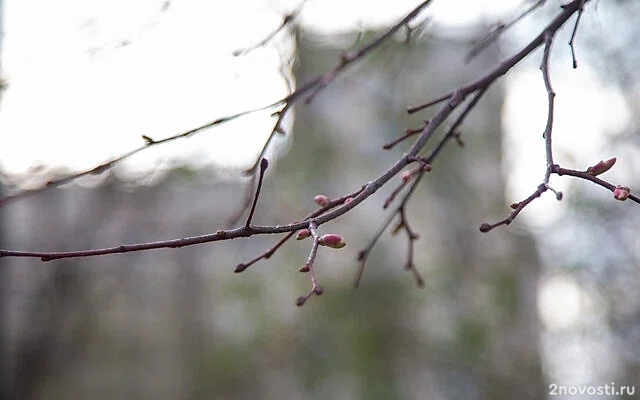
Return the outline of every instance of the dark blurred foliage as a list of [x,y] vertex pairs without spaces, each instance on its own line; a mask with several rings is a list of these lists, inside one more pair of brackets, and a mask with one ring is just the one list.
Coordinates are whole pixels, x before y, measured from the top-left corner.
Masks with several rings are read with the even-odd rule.
[[[465,148],[452,144],[440,155],[408,209],[412,227],[420,234],[414,259],[427,284],[419,290],[404,267],[407,244],[403,236],[384,233],[371,256],[360,288],[353,289],[357,251],[366,245],[387,215],[381,206],[392,187],[385,188],[351,213],[320,228],[321,232],[339,232],[349,244],[342,250],[323,249],[317,258],[317,274],[326,292],[298,309],[294,300],[311,286],[306,276],[298,272],[308,253],[308,242],[290,242],[272,257],[236,276],[232,268],[276,243],[277,237],[258,237],[186,248],[42,263],[36,260],[0,259],[3,333],[4,398],[29,399],[119,398],[190,399],[290,398],[433,399],[539,399],[547,396],[550,383],[562,384],[550,363],[548,348],[563,351],[560,341],[575,344],[575,337],[591,337],[578,348],[588,354],[604,336],[613,342],[602,362],[617,361],[617,368],[587,383],[639,384],[640,305],[638,271],[637,210],[590,197],[601,189],[585,185],[566,195],[571,211],[547,233],[529,232],[523,220],[485,235],[478,232],[479,223],[502,218],[513,199],[504,199],[500,114],[503,97],[501,84],[490,90],[462,128]],[[462,62],[468,47],[444,40],[403,42],[400,36],[337,79],[307,105],[297,104],[287,152],[271,163],[254,222],[261,224],[286,223],[314,210],[313,196],[321,192],[335,198],[378,176],[401,154],[406,144],[385,152],[381,146],[429,117],[429,112],[409,117],[404,108],[441,94],[485,71],[502,57],[494,45],[467,66]],[[155,185],[134,188],[113,178],[97,189],[71,187],[20,200],[1,209],[3,248],[69,250],[202,234],[221,228],[243,198],[243,184],[198,179],[199,174],[182,168]],[[570,275],[605,307],[601,320],[562,331],[548,332],[538,319],[538,288],[547,275]],[[344,47],[298,30],[295,75],[298,84],[334,65]],[[580,240],[580,252],[565,250]],[[598,251],[603,242],[611,251]]]

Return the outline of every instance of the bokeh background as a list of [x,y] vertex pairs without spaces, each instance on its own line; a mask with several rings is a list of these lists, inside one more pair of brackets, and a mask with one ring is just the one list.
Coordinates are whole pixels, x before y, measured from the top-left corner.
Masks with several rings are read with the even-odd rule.
[[[310,288],[308,277],[297,271],[307,258],[309,243],[293,241],[240,275],[232,273],[236,264],[251,259],[277,242],[278,236],[262,236],[177,249],[47,262],[0,258],[3,399],[200,399],[281,398],[444,399],[581,398],[550,395],[555,387],[635,386],[640,391],[640,206],[613,200],[610,192],[589,183],[554,177],[551,184],[565,193],[561,203],[548,193],[528,207],[512,225],[481,235],[478,225],[505,217],[510,205],[533,192],[545,173],[543,132],[547,102],[536,53],[490,90],[462,127],[465,148],[447,147],[409,205],[409,218],[419,235],[414,261],[426,282],[421,290],[404,267],[406,238],[385,232],[372,253],[359,289],[353,288],[358,256],[388,214],[381,206],[393,187],[387,187],[342,218],[321,227],[321,232],[340,232],[349,244],[340,251],[321,249],[315,268],[326,293],[297,308],[294,300]],[[158,140],[223,116],[272,103],[293,87],[334,66],[343,51],[359,46],[414,7],[418,2],[334,2],[308,0],[295,24],[255,51],[234,58],[232,52],[262,40],[297,3],[245,1],[232,5],[177,0],[142,2],[138,9],[126,2],[3,2],[3,95],[0,105],[0,162],[3,194],[36,187],[47,180],[90,167],[142,144],[141,133]],[[283,224],[314,211],[313,195],[342,196],[379,175],[401,155],[407,144],[383,152],[382,145],[431,116],[433,110],[407,117],[406,106],[422,103],[479,76],[539,32],[560,5],[551,1],[467,64],[464,60],[472,42],[499,20],[506,20],[533,2],[489,2],[475,9],[466,1],[449,8],[434,1],[434,8],[418,18],[411,41],[400,34],[345,72],[307,104],[297,104],[268,155],[271,161],[254,221],[259,224]],[[243,201],[249,182],[240,172],[254,160],[275,121],[268,110],[137,155],[104,174],[9,202],[0,209],[2,248],[26,250],[73,250],[205,234],[224,227]],[[571,70],[567,26],[557,38],[552,57],[552,78],[557,95],[556,158],[563,166],[579,169],[616,155],[619,163],[605,177],[633,188],[640,187],[640,87],[637,73],[640,6],[632,0],[589,3],[577,39],[579,69]],[[600,398],[637,398],[611,395]]]

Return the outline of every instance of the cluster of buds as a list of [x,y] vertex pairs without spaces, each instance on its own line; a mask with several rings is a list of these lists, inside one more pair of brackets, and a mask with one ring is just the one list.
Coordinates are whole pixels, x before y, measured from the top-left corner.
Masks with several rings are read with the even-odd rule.
[[[346,242],[344,238],[340,235],[331,233],[332,234],[326,234],[322,236],[317,240],[319,245],[338,249],[346,246]],[[299,230],[296,235],[296,240],[302,240],[312,235],[311,234],[310,230],[305,228],[306,229]]]
[[[318,245],[334,248],[338,249],[346,246],[346,242],[343,237],[337,234],[326,234],[318,238]],[[330,201],[329,197],[322,194],[314,196],[314,200],[318,205],[323,207],[328,205]],[[312,236],[312,231],[308,228],[299,230],[296,234],[296,240],[302,240]],[[348,197],[344,200],[343,204],[347,204],[354,200],[352,197]]]
[[[297,232],[296,237],[297,240],[301,240],[306,238],[312,236],[314,240],[312,248],[306,263],[299,268],[299,271],[303,273],[309,273],[312,281],[312,290],[305,295],[299,297],[296,301],[296,306],[303,306],[308,299],[314,294],[319,295],[323,295],[323,288],[318,285],[313,269],[313,265],[317,254],[318,246],[324,246],[339,249],[346,246],[346,242],[342,236],[332,233],[323,235],[319,237],[316,231],[317,225],[315,221],[311,221],[308,228],[302,229]],[[319,198],[317,195],[315,199]]]

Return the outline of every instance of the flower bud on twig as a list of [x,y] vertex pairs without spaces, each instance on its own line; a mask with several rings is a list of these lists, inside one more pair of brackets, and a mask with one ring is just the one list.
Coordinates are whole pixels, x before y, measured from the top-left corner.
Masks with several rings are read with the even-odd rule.
[[346,242],[342,236],[335,234],[326,234],[318,239],[318,244],[320,245],[338,249],[344,247],[346,244]]
[[594,165],[589,167],[586,172],[590,174],[591,175],[596,176],[601,174],[611,169],[616,162],[616,158],[614,157],[606,161],[601,161]]
[[631,189],[627,187],[621,186],[617,186],[614,190],[614,198],[618,200],[622,201],[626,200],[629,196],[631,192]]
[[314,200],[318,205],[323,207],[329,204],[330,200],[326,195],[316,195],[314,198]]
[[296,235],[296,240],[302,240],[310,236],[311,234],[310,230],[305,228],[306,229],[299,230]]

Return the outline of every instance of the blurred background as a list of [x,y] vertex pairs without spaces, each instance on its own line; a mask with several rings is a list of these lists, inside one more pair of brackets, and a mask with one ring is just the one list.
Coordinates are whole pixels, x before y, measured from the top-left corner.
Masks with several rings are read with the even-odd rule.
[[[551,185],[565,194],[560,203],[548,192],[531,205],[510,225],[482,235],[477,226],[504,218],[510,205],[528,196],[542,180],[545,168],[543,131],[546,120],[546,99],[538,51],[491,88],[461,129],[466,147],[446,147],[408,207],[412,228],[420,234],[414,260],[426,283],[421,290],[404,267],[407,249],[406,238],[385,232],[372,252],[359,289],[353,288],[359,250],[366,246],[388,214],[381,206],[395,185],[386,187],[344,217],[320,227],[322,232],[339,232],[349,243],[342,251],[320,250],[315,268],[325,293],[299,308],[294,299],[310,290],[309,278],[297,271],[308,255],[309,243],[293,241],[240,275],[233,269],[275,244],[280,237],[262,236],[177,249],[44,262],[34,259],[0,258],[2,395],[11,399],[203,399],[280,398],[443,399],[582,398],[577,395],[556,396],[560,388],[636,386],[632,395],[607,394],[598,398],[637,398],[640,382],[640,206],[613,200],[610,192],[583,181],[553,176]],[[272,32],[300,2],[255,0],[211,2],[181,0],[129,2],[20,0],[0,2],[2,30],[2,88],[0,108],[0,189],[6,195],[37,187],[51,179],[91,167],[143,144],[142,134],[159,140],[227,115],[270,104],[309,79],[333,67],[344,50],[356,48],[408,13],[418,1],[306,1],[294,23],[262,47],[236,57],[233,52],[254,45]],[[527,43],[558,11],[559,2],[551,0],[468,63],[464,61],[474,42],[499,22],[507,22],[535,2],[499,1],[437,1],[414,21],[410,41],[404,31],[347,70],[308,104],[296,104],[268,153],[270,165],[253,222],[266,225],[285,224],[315,210],[314,195],[342,196],[381,174],[404,152],[407,143],[385,152],[381,146],[434,115],[434,109],[408,116],[406,106],[423,103],[477,77]],[[224,228],[244,198],[250,180],[240,173],[255,160],[275,121],[268,109],[140,153],[102,174],[6,203],[0,209],[0,248],[22,250],[65,251],[206,234]],[[552,82],[557,93],[554,132],[556,163],[578,170],[615,155],[619,162],[604,178],[632,188],[640,187],[640,81],[637,74],[640,3],[621,0],[589,3],[577,34],[578,70],[572,69],[568,43],[572,24],[559,33],[551,58]]]

